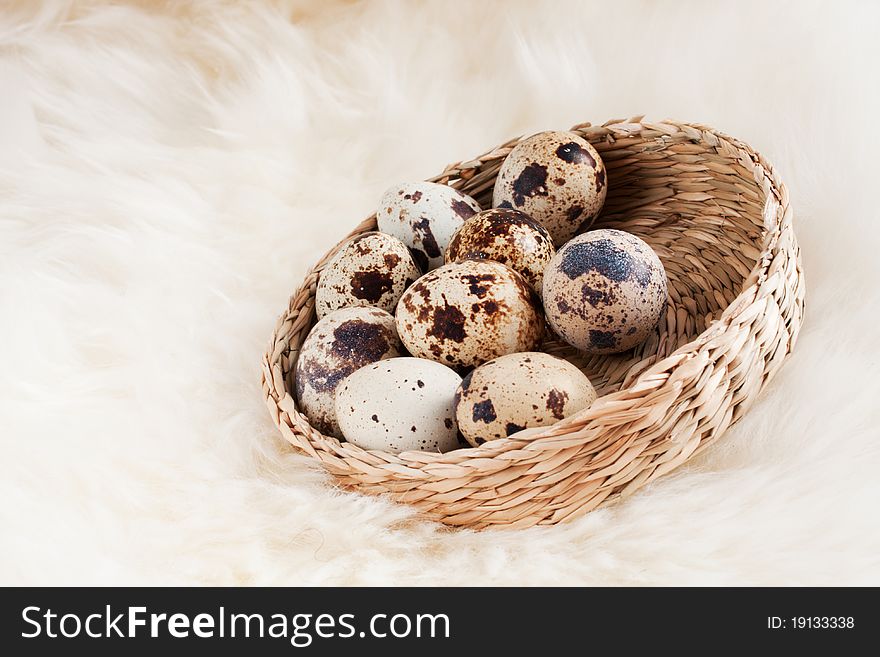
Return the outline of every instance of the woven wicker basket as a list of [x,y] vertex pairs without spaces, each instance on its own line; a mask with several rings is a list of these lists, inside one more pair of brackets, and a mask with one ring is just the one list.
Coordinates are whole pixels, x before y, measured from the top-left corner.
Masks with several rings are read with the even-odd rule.
[[[794,346],[803,316],[804,283],[787,190],[769,163],[745,144],[705,126],[673,122],[649,123],[637,117],[627,121],[613,120],[598,128],[585,123],[572,129],[594,144],[608,168],[609,189],[606,205],[593,228],[611,226],[634,233],[652,245],[664,263],[669,280],[669,305],[658,331],[636,350],[614,356],[584,357],[559,342],[546,343],[543,350],[568,358],[584,369],[601,396],[589,409],[524,438],[502,439],[444,454],[410,452],[397,455],[365,450],[319,433],[295,407],[290,381],[299,348],[315,320],[314,297],[321,270],[335,248],[312,269],[278,321],[262,363],[263,390],[273,420],[289,443],[318,460],[346,486],[371,494],[386,493],[444,524],[474,528],[543,526],[571,519],[627,494],[675,468],[717,438],[746,412]],[[484,208],[490,205],[493,184],[501,162],[518,140],[513,140],[480,157],[450,166],[432,181],[449,184],[475,197]],[[359,224],[352,234],[376,229],[375,215]]]

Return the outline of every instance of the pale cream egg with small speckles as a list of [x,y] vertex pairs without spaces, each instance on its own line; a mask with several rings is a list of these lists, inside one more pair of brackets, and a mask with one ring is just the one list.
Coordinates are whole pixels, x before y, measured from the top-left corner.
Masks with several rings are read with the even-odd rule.
[[506,355],[479,366],[465,377],[456,392],[455,401],[457,422],[461,433],[470,444],[476,447],[487,441],[510,436],[525,429],[549,426],[586,408],[596,399],[596,392],[588,378],[570,362],[541,352],[527,352]]
[[384,360],[365,367],[352,374],[337,389],[335,403],[336,413],[343,433],[347,441],[365,449],[397,453],[406,451],[446,452],[460,447],[454,408],[454,395],[462,379],[456,372],[438,363],[424,359],[403,357]]
[[398,304],[395,320],[401,341],[411,354],[455,367],[471,367],[505,354],[534,349],[543,338],[545,326],[537,296],[523,277],[505,265],[494,261],[471,259],[445,265],[423,276],[406,291]]
[[517,209],[525,212],[545,227],[553,238],[556,245],[560,245],[573,236],[582,225],[592,223],[603,206],[607,192],[606,168],[595,148],[583,138],[572,132],[546,131],[523,140],[513,148],[501,165],[493,191],[493,206]]
[[565,244],[546,268],[543,283],[543,300],[547,319],[554,331],[570,345],[592,354],[605,354],[622,352],[642,343],[657,327],[667,303],[667,278],[663,264],[650,245],[635,235],[615,229],[601,229],[582,234]]
[[392,313],[401,295],[421,274],[406,246],[398,239],[380,232],[369,232],[357,236],[345,243],[322,271],[317,287],[315,300],[318,319],[323,317],[328,313],[341,308],[357,306],[373,306]]
[[446,185],[428,182],[412,182],[391,187],[382,195],[377,212],[377,224],[380,231],[398,238],[410,249],[415,260],[424,273],[443,265],[445,251],[453,235],[467,219],[481,210],[479,204],[471,197]]
[[315,324],[301,346],[294,371],[294,386],[298,408],[315,428],[325,434],[342,437],[334,408],[334,397],[336,389],[345,378],[360,368],[376,361],[400,356],[401,346],[395,329],[393,317],[386,311],[370,307],[350,307],[332,312]]

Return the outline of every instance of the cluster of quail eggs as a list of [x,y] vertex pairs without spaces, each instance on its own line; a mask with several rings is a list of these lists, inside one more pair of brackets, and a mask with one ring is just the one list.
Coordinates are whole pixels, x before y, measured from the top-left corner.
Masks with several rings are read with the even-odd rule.
[[474,199],[446,185],[418,181],[392,187],[382,197],[377,214],[377,231],[360,234],[342,245],[320,275],[315,300],[318,320],[301,346],[293,378],[298,406],[316,429],[367,449],[396,453],[414,450],[444,452],[509,436],[526,429],[551,425],[588,407],[597,395],[587,376],[569,362],[538,350],[550,331],[569,344],[592,355],[622,352],[639,345],[656,329],[667,301],[667,279],[662,263],[648,244],[630,233],[608,229],[578,232],[592,223],[603,206],[607,190],[606,169],[597,151],[582,137],[568,132],[542,132],[518,143],[503,162],[495,184],[491,209],[483,210]]

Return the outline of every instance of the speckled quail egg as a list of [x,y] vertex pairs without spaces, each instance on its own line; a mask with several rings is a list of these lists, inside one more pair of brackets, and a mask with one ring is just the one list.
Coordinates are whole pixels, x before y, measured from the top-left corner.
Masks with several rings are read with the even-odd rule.
[[507,265],[522,275],[540,295],[544,268],[555,253],[552,239],[544,227],[521,211],[504,208],[496,208],[480,212],[468,219],[454,235],[446,252],[447,263],[470,258],[493,260]]
[[543,285],[543,300],[548,321],[556,333],[572,346],[593,354],[618,353],[642,343],[657,326],[667,302],[667,280],[665,270],[658,256],[648,244],[634,235],[619,230],[603,229],[581,234],[563,246],[545,270]]
[[482,209],[474,199],[448,186],[429,182],[412,182],[389,188],[381,198],[377,215],[378,229],[401,240],[411,251],[416,262],[425,273],[444,264],[444,254],[449,242],[456,230],[470,217]]
[[488,362],[476,368],[464,378],[455,395],[456,416],[461,433],[471,445],[477,446],[486,441],[509,436],[526,428],[549,426],[589,406],[596,398],[596,393],[588,378],[576,367],[567,361],[541,352],[529,352],[506,355]]
[[393,313],[402,292],[422,275],[406,246],[398,239],[380,232],[369,232],[354,237],[341,247],[322,272],[316,289],[316,311],[319,318],[336,309],[355,306],[374,306]]
[[401,341],[411,354],[453,366],[465,367],[474,366],[504,354],[535,349],[543,337],[544,323],[535,294],[523,277],[505,265],[494,261],[469,259],[461,262],[448,264],[423,276],[403,294],[397,308],[396,323]]
[[339,387],[336,394],[336,414],[346,440],[365,449],[378,450],[394,453],[405,451],[422,451],[445,452],[460,447],[454,409],[454,394],[462,379],[456,372],[438,363],[418,358],[392,358],[364,367],[347,378]]
[[373,307],[352,307],[334,311],[316,323],[307,336],[301,347],[294,374],[294,386],[299,410],[308,418],[310,423],[321,432],[338,437],[342,436],[334,409],[334,394],[341,381],[360,368],[373,362],[399,356],[401,352],[401,346],[395,330],[394,319],[388,312]]
[[493,191],[493,206],[521,209],[545,227],[559,246],[574,235],[582,224],[590,224],[598,214],[604,203],[607,191],[606,169],[598,153],[592,145],[580,136],[569,132],[547,131],[531,136],[516,145],[502,163]]

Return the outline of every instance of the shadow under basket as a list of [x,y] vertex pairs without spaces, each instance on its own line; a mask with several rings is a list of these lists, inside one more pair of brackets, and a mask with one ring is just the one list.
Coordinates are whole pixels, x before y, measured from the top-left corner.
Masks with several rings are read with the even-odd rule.
[[[629,495],[647,483],[677,467],[720,436],[746,412],[792,350],[802,321],[805,289],[787,189],[768,162],[746,144],[702,125],[673,122],[649,123],[638,117],[626,121],[614,120],[600,126],[582,124],[571,129],[594,145],[607,167],[609,190],[603,211],[591,228],[612,227],[636,234],[654,247],[668,274],[669,303],[657,331],[637,349],[611,356],[586,356],[557,341],[545,342],[542,350],[564,357],[583,369],[601,397],[587,409],[552,426],[446,454],[409,452],[397,455],[364,449],[318,432],[297,409],[290,382],[300,346],[315,321],[314,303],[317,280],[338,245],[311,270],[279,319],[262,362],[262,386],[270,414],[285,438],[295,447],[319,460],[345,486],[369,494],[386,494],[417,509],[423,515],[449,525],[474,528],[550,525],[578,517],[599,506]],[[482,156],[451,165],[432,181],[447,184],[473,196],[484,209],[490,207],[493,184],[502,161],[517,142],[516,138]],[[350,235],[376,229],[375,214],[361,223]]]

